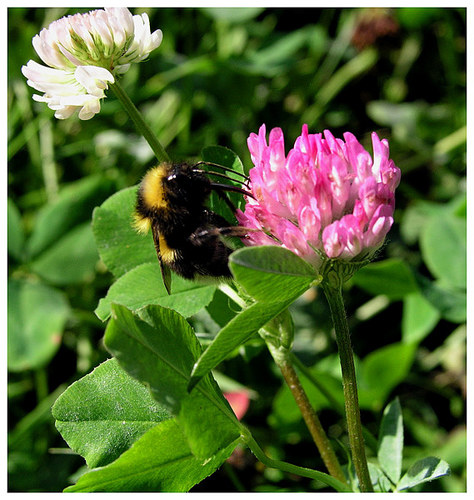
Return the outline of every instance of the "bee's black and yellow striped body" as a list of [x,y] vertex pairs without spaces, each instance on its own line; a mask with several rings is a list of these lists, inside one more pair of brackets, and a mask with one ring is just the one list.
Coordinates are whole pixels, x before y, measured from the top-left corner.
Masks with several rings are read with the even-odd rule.
[[147,172],[140,185],[138,192],[135,219],[135,227],[141,232],[152,231],[155,246],[162,269],[165,286],[170,292],[170,280],[168,268],[187,279],[194,279],[200,276],[222,277],[227,278],[231,277],[228,265],[228,259],[232,250],[221,237],[222,235],[235,236],[244,236],[243,228],[231,226],[226,219],[206,208],[205,204],[212,190],[220,186],[211,182],[202,171],[197,171],[194,166],[185,163],[179,164],[162,163]]

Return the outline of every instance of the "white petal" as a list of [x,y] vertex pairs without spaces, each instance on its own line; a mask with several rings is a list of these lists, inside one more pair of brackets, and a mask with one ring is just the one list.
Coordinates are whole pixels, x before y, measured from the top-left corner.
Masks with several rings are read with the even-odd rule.
[[91,118],[100,111],[100,99],[94,96],[84,94],[78,95],[64,97],[52,96],[36,96],[36,100],[46,102],[49,108],[56,111],[54,116],[59,119],[65,119],[72,115],[75,111],[79,111],[79,118],[83,120],[87,120]]
[[75,72],[75,78],[87,91],[90,94],[100,97],[104,96],[104,89],[108,88],[107,82],[114,83],[114,77],[109,71],[104,68],[93,66],[79,66]]
[[37,94],[33,94],[32,99],[38,102],[44,102],[48,103],[51,102],[51,98],[43,96],[41,96]]
[[131,13],[128,8],[105,8],[105,11],[110,14],[116,19],[118,24],[122,26],[127,34],[128,35],[132,34],[134,26],[133,21],[133,17]]
[[75,106],[64,106],[66,107],[62,107],[56,111],[54,116],[58,119],[66,119],[70,117],[77,109]]
[[156,48],[162,43],[163,35],[162,31],[160,29],[156,29],[151,35],[151,43],[152,47],[150,51]]
[[132,16],[128,9],[116,8],[106,8],[107,23],[112,33],[113,40],[116,47],[123,47],[128,39],[133,33],[133,23]]
[[67,76],[72,74],[73,70],[69,69],[70,70],[57,69],[44,66],[30,59],[27,64],[27,65],[22,67],[22,71],[24,75],[30,78],[43,78],[46,80],[60,82],[65,80]]
[[37,35],[33,38],[32,43],[35,50],[40,57],[44,62],[50,66],[58,68],[64,68],[69,65],[67,60],[61,53],[56,45],[49,44],[45,41],[45,37],[42,37],[40,32],[40,35]]
[[55,69],[43,66],[33,61],[29,61],[27,65],[21,68],[22,72],[28,79],[27,84],[39,91],[54,93],[64,87],[74,86],[77,84],[73,74],[71,71],[67,71]]
[[127,34],[124,28],[118,21],[115,17],[109,17],[107,24],[108,28],[110,31],[110,35],[112,38],[111,47],[112,45],[115,49],[124,46],[127,40]]
[[115,67],[115,73],[119,75],[126,73],[130,67],[130,64],[122,64]]
[[85,103],[85,104],[79,112],[79,118],[82,120],[87,120],[91,118],[96,114],[100,112],[100,100],[98,99],[92,99]]
[[57,102],[61,104],[61,105],[81,107],[87,104],[91,100],[97,100],[99,97],[88,95],[90,94],[79,94],[64,96],[57,97]]
[[123,55],[118,62],[122,64],[134,62],[139,62],[146,58],[150,52],[161,44],[162,38],[162,34],[161,30],[156,30],[152,35],[150,32],[150,26],[147,14],[133,16],[134,30],[134,38],[126,54]]
[[140,15],[133,16],[134,28],[134,39],[130,49],[134,48],[133,49],[140,54],[142,53],[143,40],[144,36],[144,26],[143,21]]
[[114,39],[112,35],[110,27],[108,23],[109,20],[107,19],[104,20],[102,16],[95,16],[91,18],[91,27],[101,39],[105,46],[112,48],[114,43]]
[[64,46],[71,47],[72,45],[71,31],[70,24],[67,18],[63,18],[52,23],[44,32],[44,42],[50,45],[55,45],[59,44]]
[[83,64],[83,62],[73,55],[73,53],[69,51],[69,50],[62,46],[58,48],[68,61],[70,61],[72,67],[77,66]]
[[[93,52],[96,50],[96,46],[94,40],[91,35],[91,27],[86,25],[81,19],[77,19],[70,22],[70,27],[77,35],[86,45],[89,51]],[[65,47],[67,50],[72,52],[75,47],[71,45],[70,47]]]

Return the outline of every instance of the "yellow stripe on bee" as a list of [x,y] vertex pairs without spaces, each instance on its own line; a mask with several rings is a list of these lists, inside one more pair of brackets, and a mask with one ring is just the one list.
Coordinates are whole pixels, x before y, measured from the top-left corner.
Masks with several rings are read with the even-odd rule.
[[169,247],[165,239],[161,234],[159,237],[159,247],[161,260],[166,264],[170,264],[174,262],[177,255],[177,250]]
[[162,179],[167,175],[169,164],[160,164],[147,172],[142,182],[142,195],[146,207],[154,209],[165,208],[167,204],[163,196],[163,192]]
[[133,226],[136,230],[138,232],[142,234],[147,234],[151,227],[151,221],[149,218],[145,217],[142,216],[137,213],[134,214],[134,219]]

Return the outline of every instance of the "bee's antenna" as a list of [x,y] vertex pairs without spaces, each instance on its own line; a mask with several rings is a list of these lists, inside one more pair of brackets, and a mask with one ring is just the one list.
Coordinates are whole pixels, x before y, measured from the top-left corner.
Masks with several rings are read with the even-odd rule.
[[248,176],[240,172],[236,171],[231,168],[220,165],[212,162],[200,161],[193,165],[193,168],[202,165],[207,165],[219,168],[225,171],[227,171],[235,174],[245,179],[248,183],[250,179],[249,178]]
[[238,187],[238,186],[222,184],[220,183],[211,183],[210,186],[216,190],[230,191],[240,193],[246,196],[248,196],[254,199],[256,199],[254,195],[250,192]]
[[236,181],[237,183],[237,180],[225,174],[218,172],[211,171],[198,169],[193,169],[193,172],[203,173],[204,174],[212,175],[227,179],[227,180]]

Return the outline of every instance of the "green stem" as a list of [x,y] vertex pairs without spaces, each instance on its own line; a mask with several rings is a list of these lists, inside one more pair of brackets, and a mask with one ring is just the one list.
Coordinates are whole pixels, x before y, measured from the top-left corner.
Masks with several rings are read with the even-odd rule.
[[[344,486],[344,491],[349,491],[345,477],[336,455],[315,411],[312,407],[305,391],[291,362],[291,347],[293,336],[291,316],[287,310],[267,324],[259,333],[265,341],[270,352],[275,362],[280,369],[285,380],[301,412],[305,422],[326,466],[332,477]],[[239,305],[245,308],[245,303],[233,288],[226,285],[221,285],[220,289]],[[251,447],[252,451],[259,457]],[[285,469],[275,466],[277,468]]]
[[329,475],[322,472],[298,466],[282,461],[272,459],[265,455],[265,454],[248,430],[244,428],[242,434],[244,440],[246,444],[260,462],[266,466],[266,467],[278,469],[284,472],[318,480],[340,492],[351,492],[351,490],[347,484]]
[[[325,386],[319,381],[316,378],[311,372],[309,368],[293,353],[290,355],[294,365],[304,376],[310,382],[324,395],[329,402],[332,408],[336,410],[343,417],[345,413],[344,404],[340,404],[339,402]],[[376,453],[378,448],[378,441],[369,430],[363,427],[362,430],[365,441],[369,448]]]
[[48,386],[47,373],[44,368],[40,368],[36,370],[35,369],[34,373],[36,393],[38,403],[46,398],[48,394]]
[[342,415],[344,415],[344,405],[339,402],[333,395],[329,389],[323,384],[316,379],[311,372],[295,354],[291,352],[291,358],[293,363],[297,368],[326,398],[330,404],[336,411]]
[[238,492],[246,492],[246,490],[236,473],[233,466],[227,461],[223,463],[223,469]]
[[298,376],[290,362],[286,361],[279,365],[282,374],[299,408],[308,429],[320,453],[324,463],[327,469],[331,475],[342,482],[346,482],[344,474],[331,444],[324,430],[316,413],[311,405],[306,393],[303,388]]
[[161,162],[170,162],[170,158],[151,129],[145,121],[143,117],[116,79],[116,82],[109,85],[123,106],[134,123],[138,131],[141,133],[148,143],[153,151],[157,159]]
[[[285,333],[286,327],[285,322],[282,318],[278,318],[279,322],[279,334],[276,338],[272,322],[261,330],[261,335],[265,340],[275,362],[279,368],[287,385],[288,386],[301,413],[312,438],[318,449],[325,465],[330,474],[342,482],[346,481],[344,474],[331,444],[324,430],[316,413],[313,408],[297,374],[291,362],[291,352],[289,348],[291,344],[292,335],[288,332]],[[274,341],[277,337],[279,342]]]
[[40,120],[39,137],[40,141],[42,170],[46,193],[48,201],[53,201],[56,197],[58,193],[58,180],[54,155],[54,145],[52,127],[52,121],[42,116]]
[[372,492],[373,488],[368,469],[361,423],[357,386],[353,356],[348,325],[342,295],[342,280],[337,280],[333,281],[327,280],[323,284],[323,289],[329,304],[336,335],[336,339],[338,347],[341,366],[347,425],[350,445],[352,454],[352,458],[359,481],[360,488],[362,492]]

